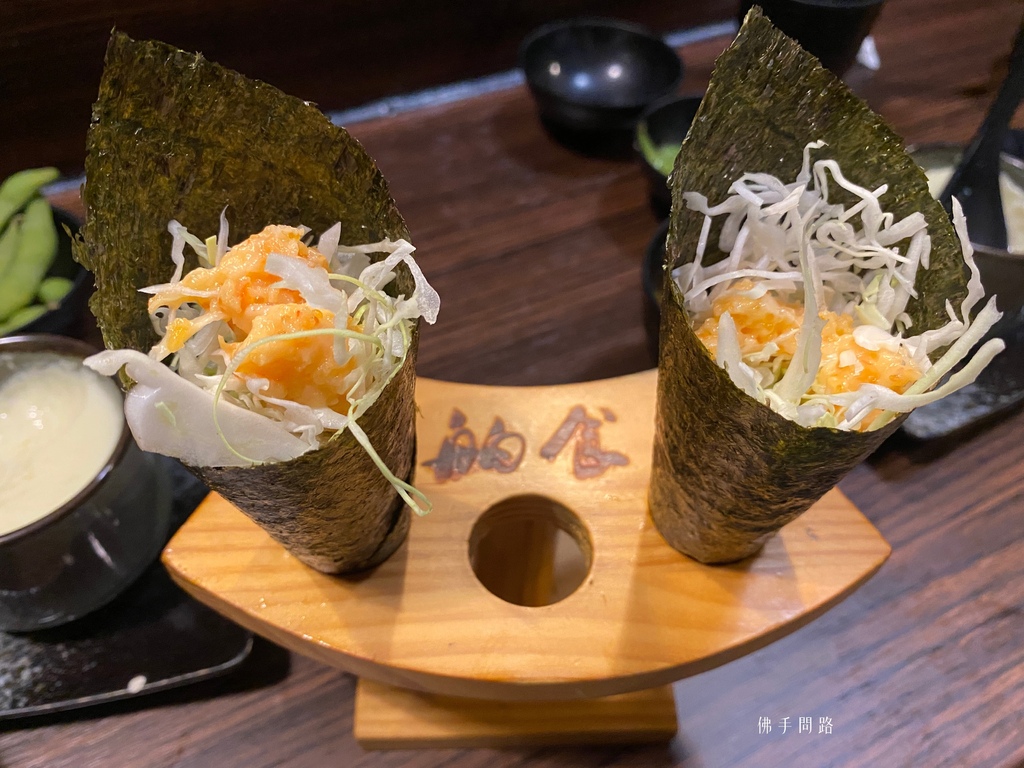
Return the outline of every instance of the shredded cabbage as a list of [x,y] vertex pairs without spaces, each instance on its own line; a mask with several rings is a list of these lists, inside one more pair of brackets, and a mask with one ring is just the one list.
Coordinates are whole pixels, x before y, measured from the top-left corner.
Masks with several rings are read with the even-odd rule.
[[[821,141],[806,145],[801,169],[795,181],[788,184],[770,174],[746,173],[733,183],[725,200],[713,207],[698,191],[683,194],[687,207],[704,215],[694,260],[672,271],[695,328],[712,315],[714,301],[730,291],[758,300],[770,292],[804,308],[794,356],[783,364],[773,341],[756,350],[741,351],[733,318],[726,312],[718,318],[716,360],[738,388],[782,415],[805,426],[863,429],[868,415],[875,414],[867,428],[879,429],[901,413],[940,398],[973,381],[986,364],[1006,345],[999,339],[988,340],[967,364],[939,387],[932,388],[968,354],[1000,317],[993,296],[972,320],[973,310],[984,294],[960,206],[954,199],[954,224],[971,277],[959,313],[947,302],[948,324],[910,336],[911,323],[905,307],[918,294],[914,288],[918,271],[929,267],[931,243],[923,214],[917,212],[899,221],[880,207],[887,185],[871,191],[848,180],[833,159],[811,160],[811,152],[825,146]],[[825,310],[854,318],[854,343],[866,350],[902,348],[918,369],[921,377],[903,392],[868,383],[851,392],[829,393],[814,384],[821,365]],[[717,247],[728,256],[714,264],[703,266],[712,219],[725,216]],[[829,201],[830,183],[855,196],[858,202],[849,207]],[[838,364],[857,368],[857,356],[843,353]],[[933,363],[929,356],[947,345],[948,349]]]

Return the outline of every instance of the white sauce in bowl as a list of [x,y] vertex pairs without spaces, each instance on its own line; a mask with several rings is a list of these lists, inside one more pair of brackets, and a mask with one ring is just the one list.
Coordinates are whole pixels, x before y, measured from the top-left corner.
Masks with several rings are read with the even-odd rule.
[[49,353],[12,352],[0,354],[0,536],[12,532],[44,517],[70,500],[93,480],[114,453],[123,428],[123,400],[116,383],[83,366],[78,360]]
[[[1024,190],[1019,186],[1005,173],[1000,173],[1000,191],[1007,230],[1007,250],[1011,253],[1024,253]],[[954,169],[951,165],[925,169],[929,190],[933,197],[938,197],[952,176]]]

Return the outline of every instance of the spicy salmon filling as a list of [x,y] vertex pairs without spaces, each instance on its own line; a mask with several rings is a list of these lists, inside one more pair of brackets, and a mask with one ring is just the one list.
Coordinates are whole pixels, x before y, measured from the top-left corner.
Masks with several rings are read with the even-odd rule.
[[[711,313],[696,330],[696,335],[713,356],[717,353],[719,324],[723,315],[728,314],[733,321],[742,357],[752,367],[766,362],[776,378],[781,378],[796,353],[798,335],[803,322],[804,308],[799,302],[786,300],[770,291],[758,299],[751,298],[755,283],[748,279],[741,279],[713,301]],[[924,372],[904,345],[897,344],[879,345],[878,340],[867,341],[855,329],[853,317],[826,310],[819,311],[819,317],[825,321],[821,341],[821,362],[807,395],[828,396],[857,391],[865,384],[880,386],[902,395]],[[841,418],[846,408],[838,405],[833,415]],[[870,413],[861,423],[865,428],[872,418]]]
[[[328,270],[328,260],[318,249],[303,242],[305,232],[300,228],[272,225],[228,250],[215,266],[192,270],[177,283],[159,287],[147,304],[153,317],[165,310],[175,318],[167,323],[163,338],[150,354],[158,360],[179,352],[204,327],[217,322],[217,345],[225,361],[260,341],[287,334],[335,327],[335,312],[309,304],[298,289],[286,287],[280,276],[267,270],[267,258],[274,254],[299,261],[311,269]],[[290,341],[271,341],[244,356],[234,373],[245,382],[259,381],[267,397],[296,401],[312,407],[325,407],[346,415],[352,405],[345,396],[344,381],[357,365],[353,355],[340,363],[335,357],[332,338],[325,335],[300,337]],[[360,333],[363,327],[349,316],[344,327]]]

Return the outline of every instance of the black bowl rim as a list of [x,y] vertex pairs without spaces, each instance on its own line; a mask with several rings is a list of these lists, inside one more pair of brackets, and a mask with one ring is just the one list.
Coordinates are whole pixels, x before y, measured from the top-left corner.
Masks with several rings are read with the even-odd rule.
[[663,37],[644,25],[610,17],[588,16],[559,20],[544,24],[530,32],[520,44],[517,57],[517,63],[530,89],[566,103],[593,109],[608,109],[618,111],[642,109],[653,101],[641,99],[624,104],[610,105],[600,102],[576,100],[546,87],[530,76],[526,63],[528,49],[538,41],[558,31],[589,27],[600,27],[624,31],[655,42],[670,53],[675,62],[676,72],[670,85],[666,86],[665,94],[670,96],[678,87],[682,81],[685,69],[683,59],[675,49],[666,43]]
[[[112,454],[91,481],[69,500],[49,513],[27,525],[4,534],[0,535],[0,548],[26,538],[56,523],[84,504],[106,480],[127,452],[131,438],[130,429],[123,415],[123,396],[122,392],[122,430]],[[54,334],[26,334],[0,338],[0,352],[50,352],[61,356],[80,360],[101,351],[84,341]],[[3,349],[12,346],[16,349]]]

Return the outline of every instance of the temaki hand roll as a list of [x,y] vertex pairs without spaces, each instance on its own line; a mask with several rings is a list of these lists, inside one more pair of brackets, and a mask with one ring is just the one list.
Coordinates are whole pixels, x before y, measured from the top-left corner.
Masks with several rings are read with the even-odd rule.
[[662,307],[657,420],[649,501],[653,521],[670,546],[704,563],[727,563],[755,554],[772,534],[802,513],[896,429],[908,411],[969,383],[1003,345],[992,339],[940,387],[940,379],[962,360],[1000,316],[992,299],[979,309],[983,291],[958,208],[955,232],[943,210],[929,195],[926,180],[888,127],[817,61],[777,30],[756,9],[751,11],[732,46],[722,55],[672,174],[673,206],[665,259],[666,285]]
[[358,143],[312,106],[194,55],[156,42],[137,42],[117,32],[111,39],[89,136],[84,195],[87,216],[75,257],[95,273],[97,292],[91,305],[109,350],[86,360],[97,371],[123,374],[126,417],[140,447],[178,458],[306,564],[328,573],[354,572],[382,562],[401,544],[409,526],[409,507],[424,513],[430,504],[409,482],[414,458],[414,368],[419,318],[434,322],[440,301],[413,260],[408,231],[375,164]]

